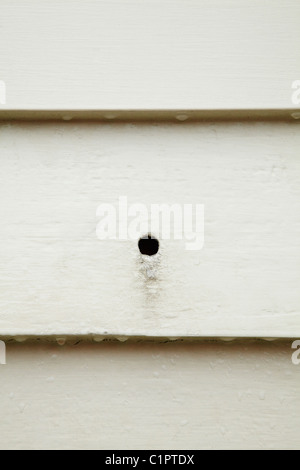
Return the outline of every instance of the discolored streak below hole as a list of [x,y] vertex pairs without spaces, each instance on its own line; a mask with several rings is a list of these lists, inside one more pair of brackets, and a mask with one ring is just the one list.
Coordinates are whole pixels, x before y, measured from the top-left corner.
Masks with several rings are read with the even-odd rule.
[[140,249],[141,254],[149,256],[154,256],[152,255],[158,254],[157,253],[159,249],[159,241],[154,237],[150,235],[152,234],[148,234],[140,239],[138,243],[139,251]]

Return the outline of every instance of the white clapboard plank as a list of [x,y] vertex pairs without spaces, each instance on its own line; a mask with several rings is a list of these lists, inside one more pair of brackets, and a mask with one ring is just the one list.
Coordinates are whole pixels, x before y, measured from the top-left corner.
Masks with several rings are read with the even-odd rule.
[[[0,130],[0,260],[0,336],[30,335],[89,335],[183,337],[225,336],[294,337],[300,335],[300,161],[299,157],[300,139],[299,125],[282,123],[107,124],[79,123],[2,123]],[[126,196],[129,204],[203,204],[205,208],[205,244],[201,251],[186,251],[185,240],[161,240],[159,255],[151,259],[150,271],[138,249],[136,240],[99,240],[96,235],[97,207],[103,203],[118,204],[119,196]]]
[[26,0],[1,0],[0,57],[0,80],[6,84],[6,104],[0,103],[0,110],[107,110],[176,109],[195,110],[288,109],[299,106],[300,97],[292,101],[292,84],[300,79],[300,4],[299,0],[112,0]]
[[[136,344],[106,343],[99,345],[85,343],[61,348],[54,344],[7,344],[7,366],[1,366],[0,450],[90,449],[173,449],[299,449],[299,415],[300,411],[299,388],[299,366],[293,365],[291,358],[291,341],[281,341],[270,343],[244,341],[235,343],[198,343]],[[118,455],[117,451],[112,451],[106,456]]]

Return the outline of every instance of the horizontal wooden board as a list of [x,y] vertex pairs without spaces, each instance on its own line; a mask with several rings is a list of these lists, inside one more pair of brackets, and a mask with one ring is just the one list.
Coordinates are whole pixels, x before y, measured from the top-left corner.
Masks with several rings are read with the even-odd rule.
[[291,359],[291,341],[270,343],[252,342],[243,343],[165,344],[82,344],[61,348],[54,344],[7,344],[7,366],[0,366],[1,379],[0,424],[0,448],[4,450],[10,449],[112,449],[111,455],[116,449],[300,449],[298,432],[300,407],[299,366],[293,365]]
[[293,82],[300,79],[300,4],[298,0],[158,0],[70,0],[63,2],[59,0],[1,0],[0,57],[0,80],[6,83],[6,105],[0,104],[1,110],[151,110],[155,109],[170,110],[236,110],[260,109],[265,110],[299,108],[299,104],[292,102]]
[[[294,337],[300,335],[300,161],[299,157],[300,137],[298,124],[271,123],[133,124],[66,123],[23,123],[2,123],[0,130],[0,260],[0,336],[30,335],[75,335],[177,337],[225,336]],[[129,204],[203,204],[205,208],[205,243],[201,251],[186,251],[185,240],[161,240],[159,254],[148,265],[138,251],[137,240],[99,240],[96,235],[98,205],[103,203],[118,204],[119,196],[126,196]]]

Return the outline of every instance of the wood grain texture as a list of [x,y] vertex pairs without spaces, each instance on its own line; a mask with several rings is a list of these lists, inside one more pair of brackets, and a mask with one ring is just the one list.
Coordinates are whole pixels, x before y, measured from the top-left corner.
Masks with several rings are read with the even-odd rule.
[[[166,125],[134,124],[104,125],[93,123],[16,123],[2,125],[0,131],[1,178],[0,195],[0,279],[0,334],[4,336],[27,335],[85,335],[194,337],[209,336],[296,337],[300,335],[300,193],[299,126],[282,123],[219,123]],[[159,258],[155,267],[155,279],[148,279],[135,241],[98,240],[96,236],[96,210],[100,203],[118,204],[119,195],[126,195],[129,203],[188,203],[205,205],[205,245],[202,251],[185,251],[185,240],[162,240]]]
[[0,366],[1,383],[0,420],[0,449],[230,449],[300,449],[298,430],[299,425],[300,397],[299,367],[291,363],[291,343],[286,341],[281,343],[249,342],[244,343],[164,344],[82,344],[61,348],[52,344],[17,345],[7,344],[7,366]]
[[298,0],[184,0],[72,0],[63,3],[59,0],[1,0],[0,57],[0,80],[5,81],[7,88],[7,103],[1,109],[14,110],[54,109],[59,110],[131,110],[176,109],[195,110],[292,109],[292,82],[299,79],[300,47],[300,4]]

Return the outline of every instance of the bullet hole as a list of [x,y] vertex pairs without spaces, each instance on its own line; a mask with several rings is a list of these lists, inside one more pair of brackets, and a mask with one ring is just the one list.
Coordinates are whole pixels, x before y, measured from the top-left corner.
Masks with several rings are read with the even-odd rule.
[[158,254],[157,253],[159,249],[159,241],[154,237],[150,235],[152,234],[148,234],[140,239],[138,243],[139,251],[140,249],[141,254],[149,256],[154,256],[152,255]]

